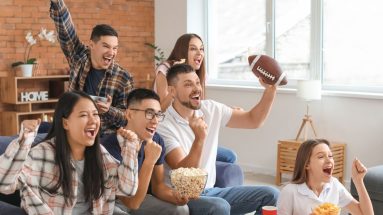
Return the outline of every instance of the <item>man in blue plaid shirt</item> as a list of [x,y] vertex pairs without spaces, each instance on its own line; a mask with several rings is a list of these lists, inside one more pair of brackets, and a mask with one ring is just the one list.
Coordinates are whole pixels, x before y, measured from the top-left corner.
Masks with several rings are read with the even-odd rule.
[[125,125],[126,123],[124,115],[124,111],[126,108],[126,102],[127,94],[133,89],[133,80],[131,74],[116,63],[114,60],[117,54],[118,46],[118,34],[111,26],[104,24],[96,25],[93,29],[88,46],[81,42],[78,36],[68,9],[63,0],[51,0],[50,16],[54,21],[58,35],[58,39],[62,49],[68,61],[70,69],[69,90],[79,90],[95,96],[106,97],[107,102],[98,101],[97,104],[101,115],[102,127],[101,134],[110,133],[114,133],[116,129]]

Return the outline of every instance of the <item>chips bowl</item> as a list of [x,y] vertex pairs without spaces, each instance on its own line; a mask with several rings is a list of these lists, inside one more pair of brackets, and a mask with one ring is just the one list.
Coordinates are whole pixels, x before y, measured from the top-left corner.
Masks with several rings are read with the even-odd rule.
[[324,203],[320,205],[319,205],[314,209],[312,214],[317,215],[339,215],[340,213],[340,209],[337,205],[330,203]]
[[208,175],[207,172],[201,169],[197,168],[177,168],[179,169],[172,170],[170,171],[170,175],[171,183],[174,189],[180,193],[180,195],[185,197],[192,198],[198,198],[204,189],[206,185]]

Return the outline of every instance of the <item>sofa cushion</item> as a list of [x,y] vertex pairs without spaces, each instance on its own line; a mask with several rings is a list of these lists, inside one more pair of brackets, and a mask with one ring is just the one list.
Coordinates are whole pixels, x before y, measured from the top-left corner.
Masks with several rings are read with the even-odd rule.
[[[374,208],[375,214],[380,214],[376,212],[379,211],[383,211],[383,182],[382,184],[383,178],[383,165],[379,165],[374,167],[368,168],[368,171],[364,179],[364,182]],[[355,187],[353,183],[351,183],[351,194],[357,199],[358,199],[358,195]]]
[[235,186],[242,185],[244,180],[243,172],[240,166],[236,164],[223,162],[219,161],[216,161],[216,181],[214,186],[217,187],[222,187],[220,188]]
[[10,142],[18,136],[0,136],[0,155],[4,153]]
[[[6,149],[11,142],[13,140],[19,136],[16,135],[14,136],[0,136],[0,155],[4,153]],[[42,141],[45,137],[48,134],[44,133],[39,133],[35,136],[37,137],[34,139],[33,145],[37,143]]]
[[368,191],[370,198],[378,200],[383,201],[383,165],[378,166],[372,167],[368,169],[368,172],[365,177],[364,180],[366,188]]
[[5,202],[0,201],[0,214],[4,214],[17,215],[27,215],[27,214],[22,208],[14,206],[14,205],[9,204]]

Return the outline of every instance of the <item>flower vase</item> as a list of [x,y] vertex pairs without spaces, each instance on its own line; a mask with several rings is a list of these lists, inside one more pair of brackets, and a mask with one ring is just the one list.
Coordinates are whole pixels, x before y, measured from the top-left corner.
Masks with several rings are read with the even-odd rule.
[[32,77],[33,75],[33,70],[34,64],[24,64],[17,66],[18,68],[16,72],[16,76],[21,77]]

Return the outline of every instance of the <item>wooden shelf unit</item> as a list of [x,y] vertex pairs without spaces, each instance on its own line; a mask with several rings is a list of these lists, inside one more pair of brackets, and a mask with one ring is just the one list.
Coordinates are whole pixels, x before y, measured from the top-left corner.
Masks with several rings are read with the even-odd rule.
[[[281,185],[281,180],[282,174],[293,174],[294,170],[296,157],[299,147],[303,142],[303,140],[279,140],[278,143],[277,157],[276,178],[276,182],[275,180],[276,185]],[[345,155],[346,144],[337,142],[330,141],[331,146],[331,150],[333,154],[335,165],[333,172],[333,176],[339,179],[340,183],[344,183],[344,169],[346,160]]]
[[[1,102],[13,105],[12,106],[12,110],[8,110],[1,113],[2,130],[0,135],[13,135],[19,132],[20,123],[25,119],[32,119],[41,118],[42,120],[47,119],[49,120],[53,114],[55,106],[62,93],[66,91],[66,83],[69,79],[69,75],[53,75],[51,76],[18,77],[7,77],[1,78],[1,92],[0,94]],[[21,101],[20,96],[21,92],[36,92],[39,91],[48,91],[48,100],[30,101],[25,102]]]

